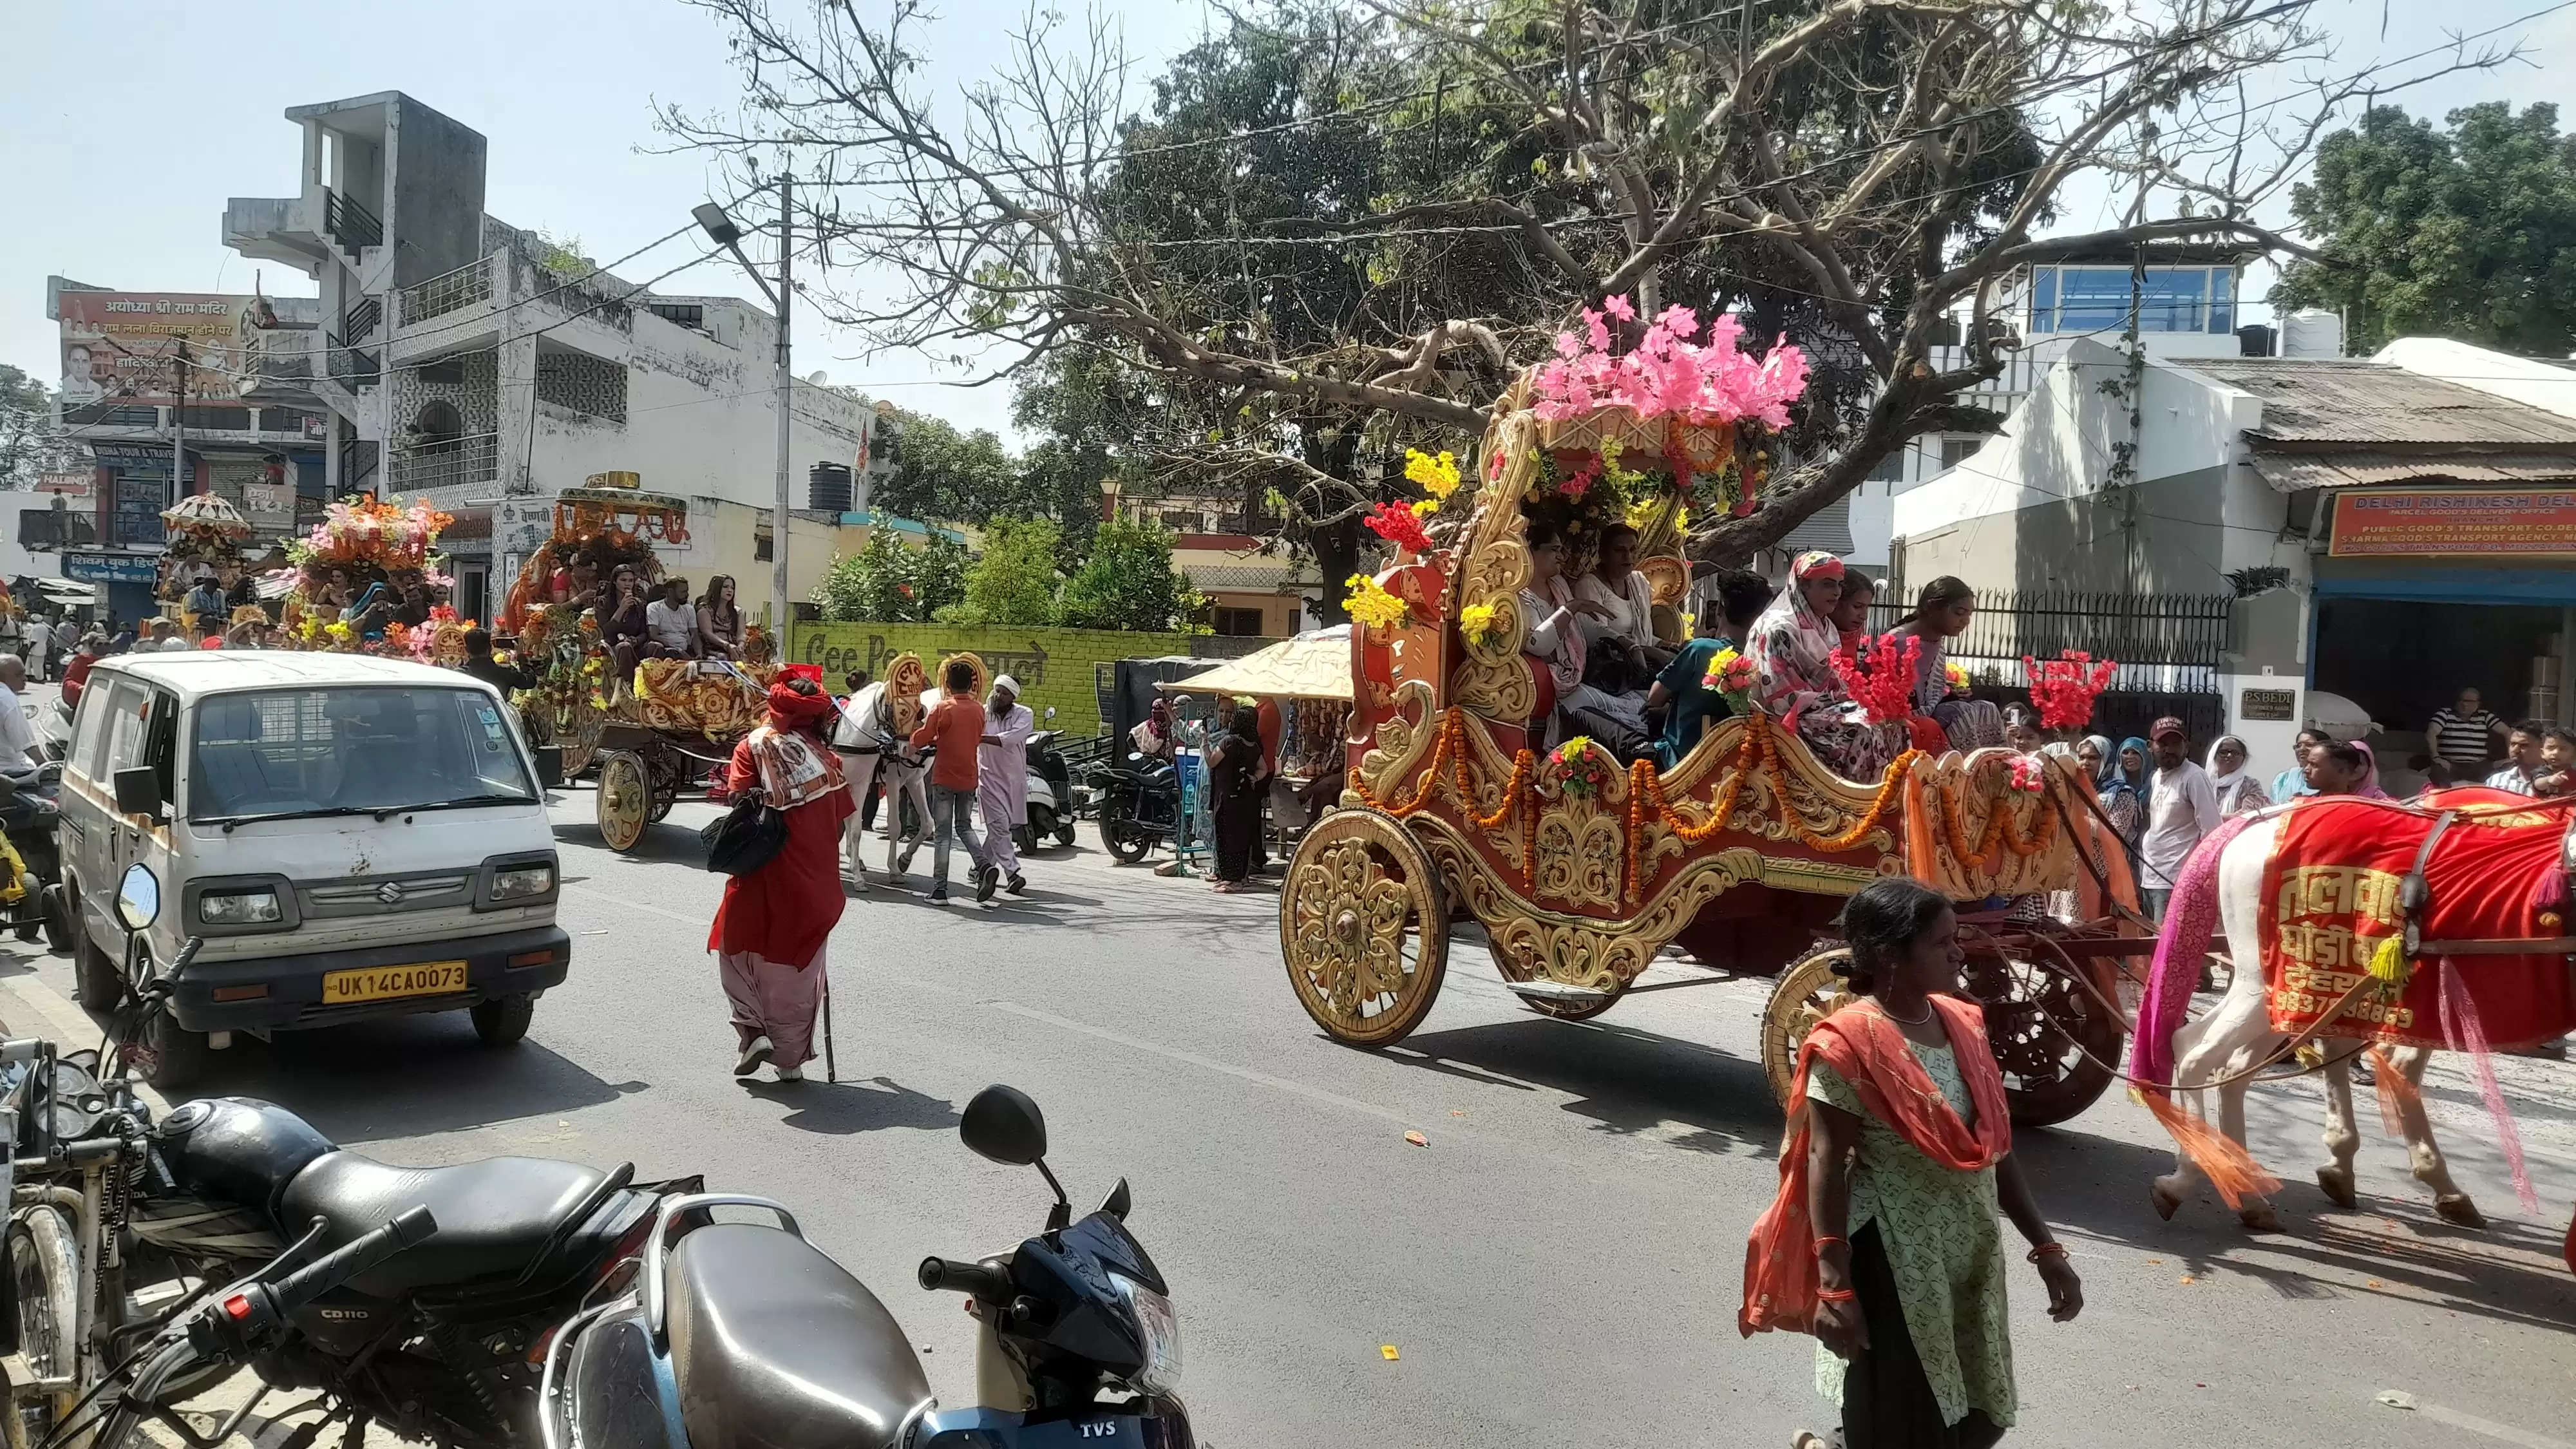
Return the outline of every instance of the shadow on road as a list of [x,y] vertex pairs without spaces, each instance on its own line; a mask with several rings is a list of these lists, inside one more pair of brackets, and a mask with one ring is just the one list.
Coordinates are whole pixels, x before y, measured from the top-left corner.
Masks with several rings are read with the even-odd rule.
[[881,1075],[864,1084],[852,1079],[834,1085],[817,1079],[796,1083],[744,1079],[740,1084],[749,1095],[795,1108],[780,1121],[787,1127],[830,1136],[899,1128],[946,1131],[958,1125],[959,1114],[949,1101],[913,1091]]
[[1692,1042],[1603,1023],[1570,1023],[1534,1016],[1527,1019],[1444,1031],[1418,1032],[1384,1053],[1386,1059],[1472,1080],[1528,1089],[1542,1087],[1576,1096],[1563,1109],[1591,1119],[1604,1132],[1630,1136],[1679,1122],[1692,1130],[1671,1139],[1674,1145],[1695,1151],[1735,1153],[1750,1145],[1769,1151],[1778,1143],[1782,1125],[1760,1065]]
[[[623,859],[641,863],[674,863],[701,870],[705,867],[706,851],[696,829],[670,823],[648,825],[632,849],[621,853]],[[559,820],[553,822],[553,834],[559,841],[605,849],[606,844],[596,824],[589,821],[567,822]]]
[[2484,1230],[2457,1229],[2434,1216],[2427,1202],[2372,1196],[2365,1176],[2361,1210],[2339,1210],[2290,1163],[2270,1163],[2284,1184],[2270,1199],[2280,1212],[2283,1232],[2252,1235],[2208,1189],[2184,1203],[2170,1222],[2157,1219],[2146,1198],[2149,1181],[2173,1168],[2173,1153],[2163,1146],[2122,1141],[2062,1128],[2021,1130],[2014,1145],[2049,1220],[2075,1233],[2167,1255],[2178,1275],[2231,1274],[2261,1280],[2284,1298],[2382,1298],[2508,1322],[2576,1329],[2576,1282],[2560,1259],[2560,1232],[2525,1220],[2496,1219]]
[[285,1105],[337,1140],[355,1140],[426,1135],[589,1107],[646,1089],[645,1082],[608,1083],[531,1039],[507,1050],[482,1046],[464,1012],[354,1023],[322,1031],[281,1033],[268,1042],[238,1035],[235,1047],[212,1055],[207,1073],[186,1095],[245,1094]]

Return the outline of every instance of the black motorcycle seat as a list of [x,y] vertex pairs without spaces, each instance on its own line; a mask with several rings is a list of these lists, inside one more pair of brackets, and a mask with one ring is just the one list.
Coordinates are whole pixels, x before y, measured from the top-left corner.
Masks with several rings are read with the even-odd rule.
[[690,1231],[673,1249],[665,1274],[670,1354],[689,1449],[780,1449],[784,1446],[830,1445],[838,1449],[892,1449],[907,1417],[932,1397],[928,1381],[900,1327],[874,1294],[832,1259],[793,1234],[757,1224],[717,1223]]
[[416,1204],[430,1208],[438,1225],[432,1237],[351,1281],[350,1288],[369,1297],[391,1298],[424,1288],[458,1289],[485,1279],[512,1280],[526,1272],[557,1231],[604,1183],[607,1175],[579,1164],[544,1159],[503,1157],[433,1168],[396,1167],[344,1149],[319,1157],[295,1176],[284,1191],[278,1217],[290,1241],[317,1215],[329,1223],[319,1249],[338,1248]]

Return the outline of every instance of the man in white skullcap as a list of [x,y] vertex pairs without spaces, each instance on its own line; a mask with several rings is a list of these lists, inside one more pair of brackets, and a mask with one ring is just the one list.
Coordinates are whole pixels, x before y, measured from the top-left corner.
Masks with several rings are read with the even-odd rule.
[[991,864],[1004,875],[1004,888],[1014,895],[1025,893],[1026,882],[1018,860],[1013,832],[1025,823],[1027,810],[1026,746],[1034,730],[1034,712],[1018,702],[1019,685],[1011,675],[995,677],[988,698],[988,713],[978,755],[978,803]]

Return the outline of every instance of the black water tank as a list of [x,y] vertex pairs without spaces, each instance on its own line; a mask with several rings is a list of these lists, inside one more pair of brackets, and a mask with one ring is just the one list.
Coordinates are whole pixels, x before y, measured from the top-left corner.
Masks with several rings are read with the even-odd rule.
[[2236,329],[2241,357],[2266,358],[2277,355],[2276,334],[2272,326],[2264,324],[2250,324]]
[[820,512],[845,513],[854,508],[853,477],[851,467],[830,463],[816,463],[809,470],[809,509]]

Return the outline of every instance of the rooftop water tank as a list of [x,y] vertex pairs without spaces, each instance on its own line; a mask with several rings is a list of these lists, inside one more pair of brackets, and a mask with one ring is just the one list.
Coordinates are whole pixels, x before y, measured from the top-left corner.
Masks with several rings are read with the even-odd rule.
[[2287,358],[2328,359],[2344,357],[2342,320],[2337,313],[2320,309],[2302,309],[2282,318],[2281,355]]

